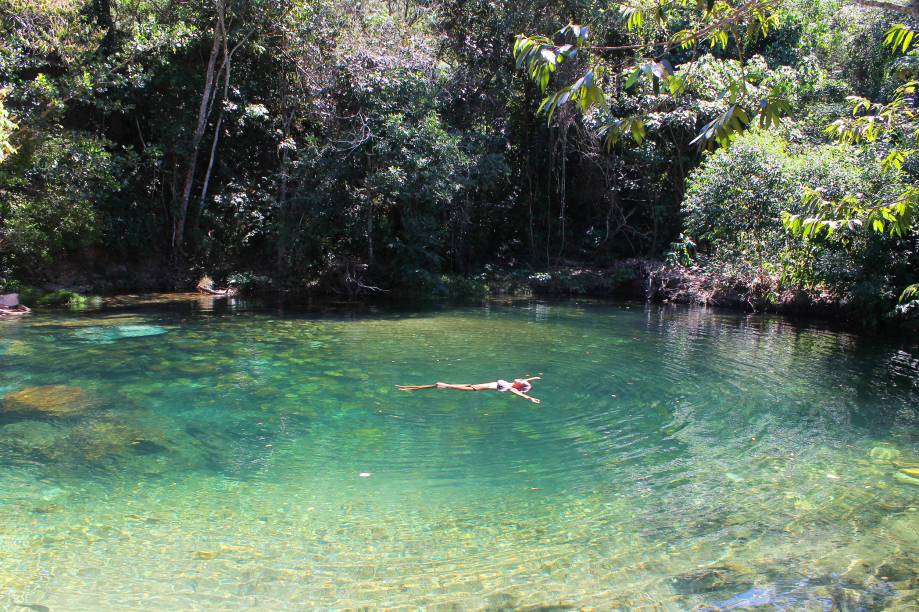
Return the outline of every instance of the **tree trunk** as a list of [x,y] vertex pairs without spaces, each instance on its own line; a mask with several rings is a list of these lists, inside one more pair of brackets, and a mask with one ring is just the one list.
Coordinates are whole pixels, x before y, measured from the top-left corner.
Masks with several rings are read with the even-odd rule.
[[[366,227],[367,249],[368,265],[374,266],[373,222],[373,213],[374,203],[377,197],[376,189],[368,189],[368,195]],[[373,157],[368,155],[367,160],[367,168],[365,176],[370,177],[374,172],[374,162]]]
[[560,244],[558,252],[558,258],[561,259],[564,254],[566,239],[566,219],[567,197],[566,191],[567,177],[567,144],[570,121],[568,117],[559,117],[560,127],[562,131],[560,141],[561,155],[560,172],[560,176],[558,184],[559,194]]
[[546,187],[546,222],[545,247],[546,263],[547,271],[551,266],[551,249],[552,223],[551,204],[553,197],[553,192],[552,179],[555,173],[555,141],[554,134],[555,128],[550,127],[548,136],[549,144],[548,151],[549,149],[548,171],[546,175],[547,182]]
[[215,69],[216,63],[221,47],[226,0],[217,0],[217,17],[215,22],[213,42],[205,74],[205,83],[200,102],[196,127],[191,144],[191,150],[177,218],[174,228],[172,246],[174,252],[180,251],[183,243],[189,201],[194,181],[198,152],[207,124],[209,104],[214,91]]
[[196,220],[200,219],[201,214],[204,208],[215,158],[220,136],[223,116],[224,116],[224,104],[228,97],[228,92],[231,79],[231,70],[232,66],[231,62],[233,53],[228,49],[228,38],[226,28],[222,16],[219,16],[221,27],[223,59],[223,64],[221,68],[223,72],[223,92],[218,113],[208,164],[205,175],[199,202]]
[[[290,225],[289,213],[287,209],[289,173],[289,148],[286,142],[290,135],[296,112],[296,103],[290,105],[290,86],[287,74],[295,74],[293,65],[292,67],[285,60],[282,64],[284,73],[280,84],[279,99],[279,113],[283,117],[280,168],[280,180],[275,220],[277,227],[275,263],[277,277],[286,281],[289,268],[286,264],[288,233]],[[282,52],[281,57],[287,57],[288,39],[286,35],[280,41]]]
[[[534,201],[535,197],[533,179],[533,168],[532,155],[534,135],[535,130],[533,124],[534,112],[526,112],[524,122],[524,132],[523,136],[525,144],[524,148],[526,157],[526,161],[525,165],[528,190],[528,235],[530,258],[531,262],[536,262],[536,248],[534,224]],[[529,109],[531,106],[531,96],[532,86],[529,80],[526,80],[524,108]]]

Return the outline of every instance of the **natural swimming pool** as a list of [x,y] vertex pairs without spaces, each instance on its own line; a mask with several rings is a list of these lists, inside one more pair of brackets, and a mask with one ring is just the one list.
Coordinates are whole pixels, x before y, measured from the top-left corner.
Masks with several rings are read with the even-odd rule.
[[[695,606],[816,608],[915,605],[919,540],[919,352],[916,339],[853,335],[768,317],[636,304],[523,302],[419,311],[279,310],[206,300],[109,309],[88,313],[41,313],[0,327],[0,606],[26,602],[57,609],[282,609],[420,606],[464,609],[579,606],[684,609]],[[542,373],[531,394],[543,401],[537,406],[508,394],[447,391],[397,392],[392,385],[441,381],[473,383]]]

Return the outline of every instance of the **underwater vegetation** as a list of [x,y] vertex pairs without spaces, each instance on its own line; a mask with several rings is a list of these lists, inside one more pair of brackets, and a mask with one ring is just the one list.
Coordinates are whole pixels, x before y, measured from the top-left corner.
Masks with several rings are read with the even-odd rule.
[[[0,329],[0,571],[8,590],[0,594],[0,607],[23,601],[56,609],[128,608],[169,609],[261,607],[275,609],[437,606],[465,609],[547,607],[702,609],[908,609],[919,591],[916,568],[919,555],[917,366],[908,343],[878,338],[869,340],[767,318],[750,318],[682,308],[631,309],[612,305],[523,303],[431,312],[382,312],[350,317],[163,309],[159,304],[87,315],[36,314],[33,320]],[[539,407],[499,393],[397,392],[393,384],[476,381],[542,374]]]

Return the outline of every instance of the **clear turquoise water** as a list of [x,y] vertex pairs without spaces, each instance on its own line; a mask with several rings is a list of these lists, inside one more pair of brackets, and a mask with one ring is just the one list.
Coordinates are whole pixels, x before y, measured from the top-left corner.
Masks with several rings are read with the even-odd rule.
[[[431,609],[570,607],[687,609],[695,606],[872,609],[916,606],[919,547],[919,483],[908,476],[919,467],[919,348],[915,337],[861,337],[764,317],[637,305],[515,303],[423,311],[261,309],[207,300],[123,307],[82,314],[42,313],[0,327],[0,606],[24,603],[58,609],[286,609],[420,606]],[[537,406],[506,394],[447,391],[398,392],[392,385],[482,381],[542,374],[532,393],[543,401]]]

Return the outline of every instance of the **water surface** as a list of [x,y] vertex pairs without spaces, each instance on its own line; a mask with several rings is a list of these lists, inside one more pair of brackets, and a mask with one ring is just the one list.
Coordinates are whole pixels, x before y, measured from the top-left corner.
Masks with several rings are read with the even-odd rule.
[[[772,318],[653,306],[531,302],[413,312],[370,309],[278,310],[210,302],[118,307],[88,314],[46,313],[0,325],[0,605],[36,604],[55,609],[281,609],[419,606],[448,609],[544,607],[653,607],[895,608],[915,605],[919,554],[919,351],[915,338],[861,337]],[[394,383],[475,382],[542,374],[533,391],[538,407],[508,394],[447,391],[398,392]]]

